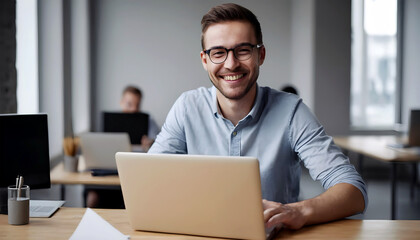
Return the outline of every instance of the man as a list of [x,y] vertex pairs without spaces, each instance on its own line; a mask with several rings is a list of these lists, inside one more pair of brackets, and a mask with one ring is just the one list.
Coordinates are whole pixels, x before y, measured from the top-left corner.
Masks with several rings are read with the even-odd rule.
[[297,90],[294,86],[290,85],[287,85],[283,86],[280,90],[284,92],[295,94],[295,95],[299,95]]
[[[142,93],[140,89],[136,87],[132,86],[127,86],[124,90],[120,102],[120,106],[123,112],[127,113],[131,113],[140,112],[140,109],[142,97]],[[148,136],[143,136],[141,140],[141,146],[143,150],[147,152],[153,143],[156,137],[160,130],[157,124],[149,114],[149,123]]]
[[[86,187],[85,190],[86,206],[92,208],[123,208],[124,204],[121,191],[118,188],[118,190],[101,187],[102,188],[94,187]],[[140,112],[140,109],[142,97],[142,93],[140,89],[136,87],[132,86],[127,86],[123,91],[122,96],[120,101],[120,105],[122,112],[127,113],[133,113]],[[160,130],[153,118],[149,116],[149,123],[148,136],[143,136],[141,140],[141,146],[142,150],[147,152],[149,149]]]
[[[298,229],[305,225],[325,222],[363,212],[367,205],[367,196],[364,182],[346,157],[325,133],[323,128],[298,96],[258,86],[259,67],[264,63],[266,50],[263,44],[260,24],[254,14],[247,9],[235,4],[224,4],[213,8],[202,18],[201,57],[202,64],[214,86],[208,89],[201,88],[184,93],[175,103],[168,115],[161,132],[148,153],[172,153],[218,155],[253,156],[260,160],[261,181],[263,196],[264,215],[266,227],[281,226],[293,229]],[[326,191],[317,197],[298,202],[300,174],[300,160],[309,170],[312,178],[321,182]]]

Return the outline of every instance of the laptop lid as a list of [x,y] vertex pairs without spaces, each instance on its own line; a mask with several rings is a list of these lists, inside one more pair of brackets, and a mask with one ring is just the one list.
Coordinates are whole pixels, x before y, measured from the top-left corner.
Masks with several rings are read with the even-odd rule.
[[141,139],[143,135],[148,135],[149,123],[149,115],[144,113],[132,113],[110,112],[103,112],[103,132],[125,132],[129,134],[130,138],[131,144],[141,144]]
[[411,110],[410,117],[409,136],[409,140],[408,144],[411,146],[415,146],[420,147],[420,109],[416,109],[418,110]]
[[139,230],[186,234],[219,237],[249,239],[265,239],[265,232],[260,179],[259,164],[257,158],[247,157],[210,156],[135,153],[119,153],[115,155],[125,204],[131,225],[134,229]]
[[85,133],[80,136],[80,142],[83,156],[84,156],[86,167],[88,169],[116,169],[115,156],[116,152],[123,151],[127,152],[131,151],[131,146],[128,134],[126,133],[106,133],[88,132],[90,133]]

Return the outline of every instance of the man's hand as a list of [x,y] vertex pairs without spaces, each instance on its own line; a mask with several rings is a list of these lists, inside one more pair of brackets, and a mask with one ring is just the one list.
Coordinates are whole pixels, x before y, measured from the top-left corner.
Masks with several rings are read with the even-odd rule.
[[350,216],[357,213],[362,212],[365,207],[364,199],[362,193],[357,188],[350,184],[346,183],[339,183],[330,188],[319,196],[298,202],[286,204],[263,200],[264,218],[267,228],[274,226],[278,226],[282,224],[287,228],[294,229],[298,229],[306,225],[322,223]]
[[298,229],[305,225],[306,221],[304,214],[297,207],[286,204],[276,203],[278,202],[269,201],[264,199],[263,202],[264,214],[264,218],[267,229],[274,226],[280,226],[282,225],[287,228],[294,229]]
[[154,140],[149,138],[145,135],[143,135],[141,141],[141,146],[144,151],[147,152],[150,148],[154,142]]

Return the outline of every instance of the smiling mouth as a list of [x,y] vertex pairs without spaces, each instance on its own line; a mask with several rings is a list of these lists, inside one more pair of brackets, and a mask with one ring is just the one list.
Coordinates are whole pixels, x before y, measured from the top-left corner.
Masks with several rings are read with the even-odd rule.
[[223,79],[229,81],[234,81],[239,79],[243,77],[245,75],[243,74],[238,74],[240,75],[236,75],[224,76]]

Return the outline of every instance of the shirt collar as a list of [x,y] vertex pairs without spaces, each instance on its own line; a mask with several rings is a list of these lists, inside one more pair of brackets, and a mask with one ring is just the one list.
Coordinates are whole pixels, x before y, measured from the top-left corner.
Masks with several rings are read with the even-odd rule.
[[213,105],[212,103],[211,107],[212,105],[212,110],[215,117],[219,117],[220,114],[221,116],[219,106],[216,95],[216,91],[217,91],[215,86],[212,86],[211,89],[211,93]]
[[260,107],[262,103],[263,93],[262,89],[260,88],[258,84],[257,83],[256,88],[257,88],[256,99],[252,108],[248,115],[244,118],[248,118],[246,117],[251,116],[253,120],[254,119],[258,116],[257,115],[259,112]]
[[[257,88],[256,99],[253,106],[251,110],[248,114],[244,119],[248,118],[249,116],[253,119],[255,118],[258,113],[258,109],[259,109],[262,103],[263,91],[260,88],[258,84],[257,83],[256,88]],[[212,86],[211,90],[212,102],[213,102],[212,106],[212,110],[215,117],[217,117],[222,116],[217,99],[216,95],[216,91],[217,91],[216,87]]]

